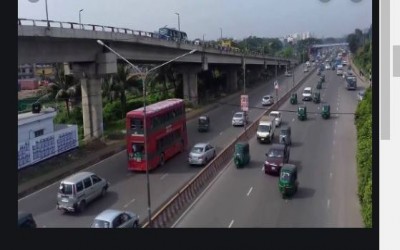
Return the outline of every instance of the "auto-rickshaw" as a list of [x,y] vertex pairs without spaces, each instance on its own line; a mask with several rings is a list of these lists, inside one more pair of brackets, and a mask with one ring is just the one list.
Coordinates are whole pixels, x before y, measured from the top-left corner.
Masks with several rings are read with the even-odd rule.
[[281,168],[280,173],[279,182],[279,190],[282,195],[282,198],[287,198],[285,197],[290,196],[296,193],[298,189],[297,172],[297,168],[295,165],[291,164],[284,164]]
[[323,81],[321,82],[325,82],[325,75],[323,73],[320,77],[320,79]]
[[208,131],[210,126],[210,120],[209,116],[205,115],[203,115],[198,118],[198,131],[200,132],[204,131]]
[[293,104],[297,104],[297,93],[292,93],[290,99],[290,103]]
[[320,103],[320,92],[314,92],[313,95],[313,102],[316,103]]
[[317,84],[317,89],[321,89],[322,87],[323,82],[322,79],[320,79]]
[[298,119],[301,120],[306,120],[307,118],[307,110],[306,106],[299,106],[298,109]]
[[247,164],[249,163],[250,159],[249,147],[249,143],[247,142],[238,142],[235,144],[234,161],[234,162],[237,168],[239,168],[243,167]]
[[328,104],[326,104],[322,106],[322,108],[321,115],[323,119],[329,119],[330,117],[330,105]]
[[317,74],[319,77],[321,75],[321,71],[322,70],[318,69]]
[[279,136],[279,143],[289,145],[291,145],[291,127],[289,126],[285,126],[281,128]]

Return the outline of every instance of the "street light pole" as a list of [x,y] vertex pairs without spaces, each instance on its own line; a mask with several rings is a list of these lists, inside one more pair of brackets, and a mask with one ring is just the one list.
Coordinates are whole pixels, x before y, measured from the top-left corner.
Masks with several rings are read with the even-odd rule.
[[97,40],[97,43],[105,47],[124,61],[129,65],[135,70],[142,80],[143,88],[142,86],[143,92],[143,113],[144,119],[143,123],[144,147],[144,156],[146,171],[147,192],[148,212],[148,224],[151,228],[151,205],[150,186],[149,173],[147,157],[147,135],[146,112],[146,80],[149,73],[158,69],[176,60],[193,53],[197,51],[196,49],[192,50],[188,52],[159,65],[148,70],[144,72],[140,69],[107,45],[101,40]]
[[180,32],[180,14],[179,13],[175,13],[178,17],[178,29]]
[[220,28],[220,38],[222,42],[222,28]]
[[79,23],[81,26],[81,12],[85,9],[80,9],[79,12]]
[[[49,28],[50,26],[48,16],[48,9],[47,0],[45,0],[45,5],[46,15],[47,27]],[[29,2],[34,3],[38,2],[40,0],[29,0]]]

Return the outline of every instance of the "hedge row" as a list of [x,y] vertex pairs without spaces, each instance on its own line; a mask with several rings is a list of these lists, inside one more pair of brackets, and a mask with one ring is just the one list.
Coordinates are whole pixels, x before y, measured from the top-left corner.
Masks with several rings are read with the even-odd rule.
[[366,228],[372,228],[372,91],[370,86],[366,91],[364,99],[358,105],[355,115],[357,131],[357,151],[356,155],[358,179],[358,194],[362,211],[362,217]]

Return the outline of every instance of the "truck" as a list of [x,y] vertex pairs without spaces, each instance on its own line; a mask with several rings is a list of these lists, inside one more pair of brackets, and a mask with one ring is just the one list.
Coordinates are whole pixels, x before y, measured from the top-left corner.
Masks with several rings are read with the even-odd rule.
[[347,90],[356,90],[357,88],[357,78],[353,75],[347,75],[345,79],[345,85]]
[[274,134],[276,126],[276,122],[274,118],[269,116],[270,115],[264,115],[260,120],[258,126],[257,133],[257,138],[258,142],[262,143],[264,142],[271,143],[273,142]]

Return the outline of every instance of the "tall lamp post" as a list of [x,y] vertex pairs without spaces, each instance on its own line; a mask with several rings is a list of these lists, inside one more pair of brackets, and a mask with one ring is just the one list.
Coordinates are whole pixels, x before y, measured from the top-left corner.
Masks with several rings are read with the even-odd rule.
[[148,208],[147,207],[148,213],[148,224],[151,228],[151,208],[150,187],[149,172],[147,158],[147,147],[146,149],[147,142],[147,138],[146,115],[146,79],[149,74],[150,73],[170,63],[190,54],[192,54],[198,50],[195,49],[190,51],[159,65],[148,70],[144,72],[140,69],[107,45],[101,40],[97,40],[97,43],[105,47],[132,67],[132,69],[136,71],[136,75],[140,76],[143,86],[143,109],[144,119],[143,123],[144,139],[144,157],[146,169],[147,194]]
[[179,13],[175,13],[178,17],[178,29],[180,32],[180,14]]
[[81,12],[85,9],[80,9],[79,12],[79,23],[81,26]]
[[[48,29],[50,26],[48,16],[48,9],[47,0],[45,0],[46,17],[47,25]],[[29,0],[29,2],[34,3],[38,2],[40,0]]]
[[220,38],[222,42],[222,28],[220,28]]

